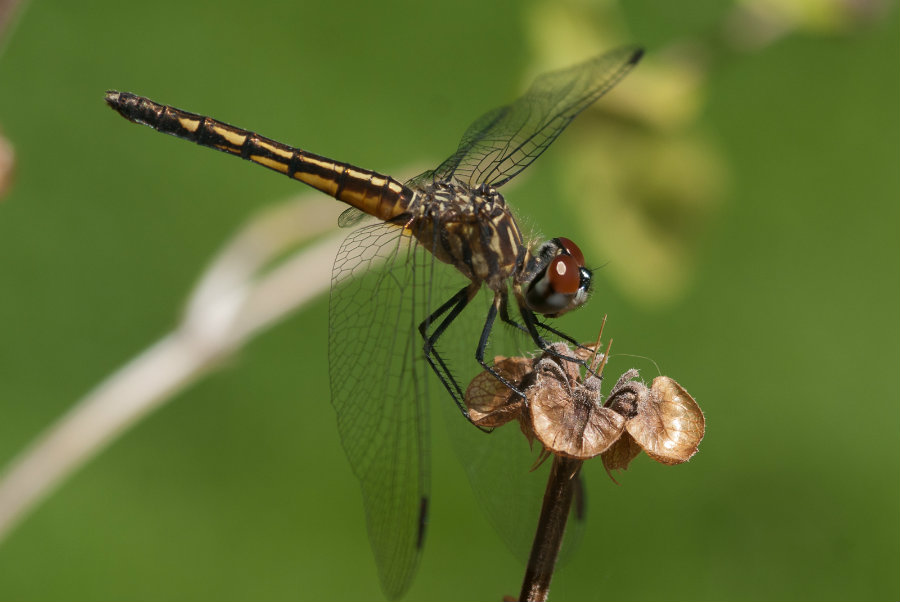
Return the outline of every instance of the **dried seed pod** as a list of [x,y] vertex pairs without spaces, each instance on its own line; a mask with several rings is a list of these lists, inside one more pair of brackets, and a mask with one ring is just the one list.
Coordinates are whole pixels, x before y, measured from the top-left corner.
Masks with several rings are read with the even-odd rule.
[[[639,414],[640,410],[647,407],[646,401],[649,396],[649,391],[645,385],[637,380],[639,374],[637,370],[631,369],[624,373],[619,379],[610,394],[604,406],[623,416],[626,421],[626,425]],[[631,461],[640,454],[642,448],[629,433],[626,429],[617,441],[604,452],[601,457],[604,467],[611,478],[615,481],[611,474],[611,470],[626,470]]]
[[[495,357],[494,367],[503,377],[526,393],[527,403],[489,372],[481,372],[468,386],[465,397],[471,419],[478,427],[493,428],[517,418],[529,442],[538,438],[548,453],[581,460],[601,455],[606,471],[627,469],[630,462],[643,450],[655,461],[669,465],[685,462],[696,453],[705,432],[705,417],[696,402],[676,381],[664,376],[657,377],[649,388],[638,380],[640,374],[634,368],[625,372],[614,386],[605,404],[600,404],[600,378],[591,375],[582,380],[579,365],[546,352],[539,359]],[[573,354],[565,344],[555,344],[551,351],[568,357]],[[574,350],[574,356],[583,357],[598,346],[600,342]]]
[[584,360],[590,359],[594,354],[598,346],[598,342],[585,342],[570,352],[577,358]]
[[659,462],[670,465],[686,462],[698,451],[698,447],[705,433],[705,417],[697,404],[690,394],[674,380],[665,376],[658,376],[653,382],[650,391],[649,406],[646,411],[639,411],[638,416],[628,422],[626,429],[643,448],[651,458]]
[[554,365],[564,373],[566,381],[570,383],[574,383],[580,379],[580,375],[579,365],[573,362],[567,361],[553,355],[555,353],[569,357],[573,356],[581,358],[583,354],[585,359],[591,354],[582,349],[576,349],[574,353],[565,343],[555,343],[549,346],[550,352],[545,352],[538,358],[534,362],[534,369],[538,372],[543,364],[545,370],[552,369],[550,364]]
[[[546,357],[538,362],[536,382],[527,391],[533,432],[547,450],[555,454],[582,460],[591,458],[601,453],[616,441],[623,431],[627,419],[613,410],[602,406],[599,400],[599,379],[589,378],[587,384],[577,382],[577,365],[556,358]],[[572,365],[576,376],[571,376]]]
[[[524,400],[502,383],[491,373],[483,371],[471,381],[465,393],[465,401],[471,419],[474,424],[486,428],[498,427],[520,417],[525,407]],[[529,358],[521,357],[506,358],[498,355],[494,360],[493,368],[510,382],[520,386],[532,370],[533,361]]]
[[646,386],[638,380],[639,372],[635,369],[630,369],[621,376],[612,390],[604,405],[623,415],[627,419],[632,419],[637,415],[641,407],[646,401],[649,394]]
[[628,464],[643,450],[655,461],[669,465],[684,463],[696,453],[705,432],[705,421],[702,411],[686,390],[673,380],[664,376],[657,377],[649,389],[637,380],[638,374],[636,370],[630,370],[623,375],[611,393],[606,406],[627,417],[625,432],[617,443],[604,454],[602,459],[607,471],[627,469]]
[[615,481],[611,473],[612,470],[626,470],[631,461],[639,455],[642,450],[641,447],[627,431],[624,431],[616,442],[600,455],[603,465],[610,477]]

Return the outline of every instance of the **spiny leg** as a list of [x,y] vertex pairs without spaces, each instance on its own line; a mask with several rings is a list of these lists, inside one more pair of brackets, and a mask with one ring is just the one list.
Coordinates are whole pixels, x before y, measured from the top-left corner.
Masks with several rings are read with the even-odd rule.
[[563,360],[575,363],[586,368],[591,374],[595,374],[590,369],[586,360],[565,355],[554,350],[551,346],[540,334],[537,329],[538,325],[553,333],[558,335],[577,346],[583,348],[583,346],[570,337],[554,329],[548,327],[539,321],[533,312],[527,308],[520,305],[519,309],[525,323],[526,330],[541,350]]
[[[534,336],[528,328],[514,320],[509,313],[508,293],[505,290],[502,294],[503,298],[499,310],[501,321],[522,331],[530,335],[534,340]],[[535,326],[543,329],[563,339],[581,349],[589,350],[589,349],[565,333],[552,327],[545,322],[540,321],[537,317],[532,314]],[[540,344],[535,338],[535,343]]]
[[535,316],[535,325],[553,334],[582,349],[589,349],[567,334],[552,327],[548,324],[539,320]]
[[[437,341],[447,328],[475,296],[480,288],[481,283],[472,283],[461,289],[424,320],[418,327],[420,333],[424,340],[423,350],[426,360],[467,420],[471,420],[464,402],[464,393],[435,347]],[[427,331],[430,325],[434,323],[445,313],[447,314],[441,321],[430,335]]]
[[[507,296],[505,292],[496,292],[486,319],[475,355],[476,360],[480,363],[482,367],[513,392],[525,399],[525,394],[519,389],[517,385],[509,381],[484,360],[485,351],[493,325],[499,311],[501,315],[501,320],[524,329],[523,327],[510,320],[506,308]],[[507,319],[503,319],[503,314],[506,314]]]
[[499,314],[501,321],[520,330],[525,333],[530,335],[530,333],[525,326],[515,321],[509,314],[508,292],[504,291],[501,293],[502,299],[499,309]]

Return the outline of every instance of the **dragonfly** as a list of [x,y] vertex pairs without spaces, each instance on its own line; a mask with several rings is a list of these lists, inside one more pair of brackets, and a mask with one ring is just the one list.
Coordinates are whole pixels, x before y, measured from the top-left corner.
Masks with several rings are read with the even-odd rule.
[[[576,341],[545,322],[584,305],[592,289],[592,274],[579,247],[566,237],[555,237],[533,247],[527,244],[512,210],[498,190],[538,158],[578,114],[604,95],[636,65],[643,53],[639,47],[620,47],[573,66],[540,75],[518,100],[487,112],[469,126],[454,153],[434,169],[405,181],[312,153],[202,115],[180,110],[128,92],[107,91],[105,101],[127,120],[259,164],[315,188],[350,206],[339,218],[339,226],[354,227],[341,246],[334,264],[329,316],[329,358],[331,391],[343,447],[362,488],[369,535],[383,589],[390,598],[399,598],[409,586],[423,549],[428,514],[430,475],[428,368],[432,371],[467,419],[463,390],[442,350],[442,339],[453,338],[457,319],[483,290],[490,301],[471,346],[477,364],[515,392],[522,394],[484,359],[496,318],[552,354],[550,337],[559,337],[577,345]],[[449,270],[462,284],[444,299],[436,281]]]

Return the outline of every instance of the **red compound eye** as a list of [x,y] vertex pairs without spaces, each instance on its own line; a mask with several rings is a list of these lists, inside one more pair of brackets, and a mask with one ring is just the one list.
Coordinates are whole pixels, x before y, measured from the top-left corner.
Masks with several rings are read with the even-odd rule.
[[583,253],[577,245],[568,238],[558,237],[557,239],[564,250],[575,259],[577,266],[582,267],[585,265]]
[[565,294],[573,294],[578,291],[580,284],[580,280],[579,267],[575,258],[569,255],[559,255],[550,262],[547,271],[547,275],[552,288],[556,293]]

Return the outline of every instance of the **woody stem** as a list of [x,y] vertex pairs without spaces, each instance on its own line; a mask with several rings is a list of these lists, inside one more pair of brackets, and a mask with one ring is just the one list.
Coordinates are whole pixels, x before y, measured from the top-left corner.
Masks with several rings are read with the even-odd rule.
[[573,496],[573,486],[576,481],[576,477],[583,461],[559,456],[554,457],[537,528],[521,592],[519,598],[520,602],[543,602],[547,599],[549,587],[562,541]]

